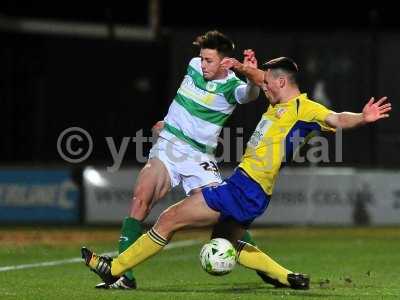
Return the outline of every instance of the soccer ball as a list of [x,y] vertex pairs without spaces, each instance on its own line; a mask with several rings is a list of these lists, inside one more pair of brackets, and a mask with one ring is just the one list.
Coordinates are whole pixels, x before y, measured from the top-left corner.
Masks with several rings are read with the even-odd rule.
[[228,240],[221,238],[216,238],[211,240],[203,246],[200,252],[200,260],[202,268],[209,274],[218,276],[223,275],[230,273],[233,269],[236,263],[236,251],[232,244]]

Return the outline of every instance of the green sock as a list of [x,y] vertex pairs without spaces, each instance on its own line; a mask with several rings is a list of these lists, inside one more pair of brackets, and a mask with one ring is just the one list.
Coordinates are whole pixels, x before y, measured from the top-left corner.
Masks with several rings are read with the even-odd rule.
[[[119,253],[123,252],[130,246],[142,235],[143,231],[142,225],[141,222],[135,219],[130,217],[126,217],[123,221],[121,232],[121,235],[119,241]],[[127,271],[124,275],[130,279],[133,280],[135,279],[132,271],[130,270],[131,271]]]
[[251,246],[256,246],[256,244],[249,232],[250,231],[246,231],[241,240],[247,243],[253,245]]

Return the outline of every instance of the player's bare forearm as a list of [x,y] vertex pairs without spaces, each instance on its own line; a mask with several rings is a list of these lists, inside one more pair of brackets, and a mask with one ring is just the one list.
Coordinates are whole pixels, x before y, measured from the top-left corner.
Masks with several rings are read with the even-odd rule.
[[334,127],[345,129],[349,129],[358,127],[366,124],[362,113],[342,112],[341,113],[337,113],[337,126]]
[[382,97],[377,101],[372,97],[369,101],[364,107],[361,113],[344,112],[338,113],[332,113],[327,116],[326,121],[329,125],[335,128],[339,128],[348,129],[358,127],[366,124],[375,122],[381,119],[389,117],[388,111],[391,111],[391,103],[385,103],[388,97]]
[[264,72],[256,67],[249,64],[244,64],[233,58],[232,58],[227,57],[222,60],[221,65],[222,66],[227,69],[234,69],[235,71],[240,73],[247,77],[247,79],[256,85],[260,87],[262,86],[264,78]]
[[258,68],[243,64],[236,60],[233,65],[233,69],[238,72],[242,74],[248,78],[248,80],[252,82],[256,85],[261,87],[263,83],[264,76],[264,72]]

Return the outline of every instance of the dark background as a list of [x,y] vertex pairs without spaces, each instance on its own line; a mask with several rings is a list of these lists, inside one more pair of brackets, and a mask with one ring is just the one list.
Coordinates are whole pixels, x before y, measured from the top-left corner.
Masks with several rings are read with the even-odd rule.
[[[302,69],[301,88],[311,96],[318,99],[317,86],[321,84],[333,110],[359,112],[370,96],[389,96],[394,108],[390,118],[374,125],[343,133],[343,165],[366,167],[399,167],[400,132],[398,107],[400,75],[400,23],[396,8],[348,8],[345,3],[309,3],[309,7],[284,3],[213,3],[169,1],[160,1],[160,26],[155,40],[118,39],[112,34],[114,26],[121,24],[132,26],[146,26],[150,23],[147,1],[136,1],[132,4],[92,5],[54,3],[50,5],[15,1],[1,4],[0,19],[52,21],[107,24],[111,34],[105,38],[28,32],[20,28],[0,28],[0,126],[2,133],[0,148],[0,163],[5,165],[32,164],[44,165],[65,164],[57,153],[56,144],[59,134],[68,127],[79,126],[90,132],[94,141],[94,151],[87,163],[99,164],[112,162],[103,137],[112,136],[117,142],[126,136],[132,137],[140,128],[149,135],[149,129],[158,120],[163,118],[185,72],[186,65],[192,56],[198,54],[191,44],[196,36],[210,29],[219,29],[231,37],[237,45],[235,56],[240,58],[243,49],[250,48],[255,50],[260,61],[280,56],[291,56]],[[244,127],[244,141],[248,139],[266,106],[265,97],[255,103],[238,107],[228,124],[231,128]],[[123,163],[136,164],[133,146]],[[232,157],[236,157],[235,147],[231,147]],[[144,155],[148,151],[149,143],[144,150]]]

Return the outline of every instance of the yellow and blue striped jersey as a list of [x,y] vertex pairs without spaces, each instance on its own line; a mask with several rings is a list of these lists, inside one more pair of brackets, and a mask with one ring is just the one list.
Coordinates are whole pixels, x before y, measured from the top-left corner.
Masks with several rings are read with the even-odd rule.
[[274,106],[270,105],[267,111],[263,115],[248,143],[245,153],[239,166],[254,180],[258,183],[268,195],[271,195],[279,170],[283,161],[292,157],[296,147],[300,145],[299,141],[314,132],[322,130],[335,131],[335,129],[326,124],[325,119],[332,111],[320,104],[308,99],[307,94],[302,94],[285,103],[279,103]]

